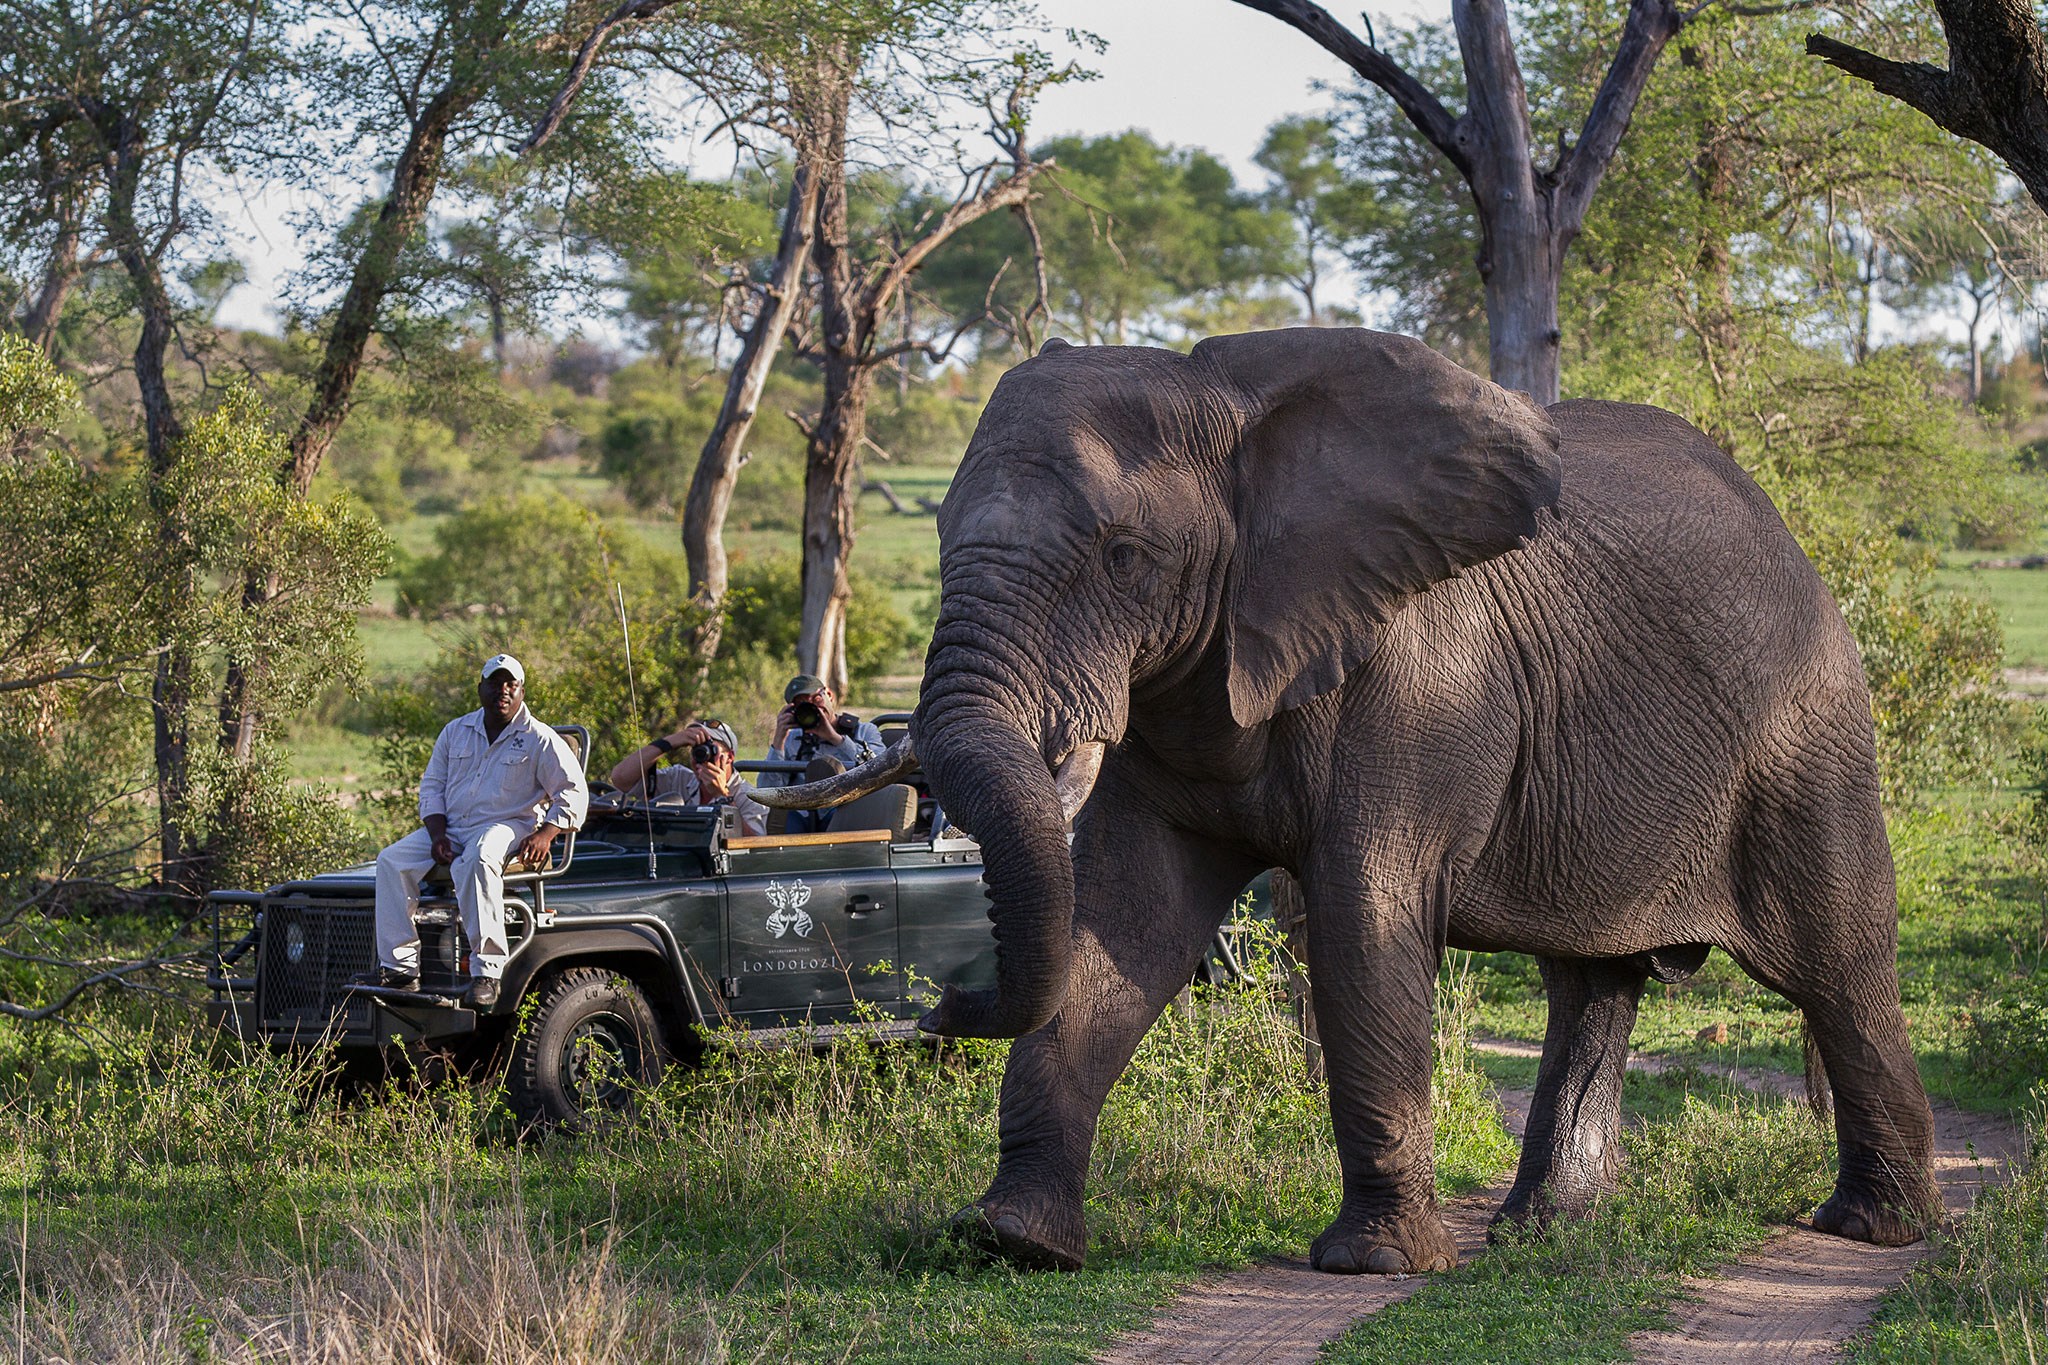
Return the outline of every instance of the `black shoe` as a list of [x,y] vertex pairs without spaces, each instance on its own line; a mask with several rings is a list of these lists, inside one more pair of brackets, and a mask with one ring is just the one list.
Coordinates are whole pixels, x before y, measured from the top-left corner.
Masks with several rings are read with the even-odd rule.
[[499,997],[499,980],[495,978],[480,978],[474,980],[467,993],[466,1003],[473,1009],[480,1011],[488,1011],[496,1005]]
[[360,973],[349,981],[351,987],[367,987],[413,991],[418,989],[419,980],[416,973],[401,968],[380,966],[372,970]]

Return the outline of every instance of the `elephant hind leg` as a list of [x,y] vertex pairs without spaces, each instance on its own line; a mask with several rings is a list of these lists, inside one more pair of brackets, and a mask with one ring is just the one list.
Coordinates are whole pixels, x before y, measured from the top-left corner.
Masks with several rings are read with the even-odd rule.
[[1546,1037],[1516,1180],[1492,1222],[1495,1232],[1510,1226],[1544,1226],[1555,1216],[1576,1217],[1589,1212],[1600,1197],[1614,1189],[1620,1156],[1621,1094],[1631,1035],[1647,973],[1637,959],[1568,960],[1541,957],[1539,963],[1549,1000]]
[[1942,1208],[1931,1177],[1932,1119],[1902,1014],[1896,959],[1895,875],[1874,790],[1811,773],[1808,780],[1778,792],[1755,813],[1746,843],[1738,892],[1745,941],[1728,946],[1748,973],[1803,1010],[1833,1092],[1840,1170],[1834,1192],[1814,1215],[1815,1228],[1851,1239],[1896,1246],[1916,1241]]

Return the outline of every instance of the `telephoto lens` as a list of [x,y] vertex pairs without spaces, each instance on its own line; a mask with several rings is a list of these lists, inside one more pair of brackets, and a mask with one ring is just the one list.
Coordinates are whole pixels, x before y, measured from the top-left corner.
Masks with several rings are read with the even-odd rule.
[[706,741],[694,745],[690,751],[690,760],[692,764],[711,764],[715,761],[719,752],[719,746],[712,742]]
[[792,714],[793,721],[798,729],[808,730],[819,725],[823,718],[820,708],[814,703],[806,701],[795,704]]

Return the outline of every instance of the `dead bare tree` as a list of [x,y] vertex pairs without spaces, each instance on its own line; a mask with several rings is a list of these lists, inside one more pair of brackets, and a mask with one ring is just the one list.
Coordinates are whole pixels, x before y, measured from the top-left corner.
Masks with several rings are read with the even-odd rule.
[[[1029,204],[1036,177],[1054,163],[1033,161],[1023,153],[1021,111],[1011,141],[996,132],[1010,158],[968,171],[958,195],[878,260],[864,264],[849,237],[846,139],[854,73],[844,66],[831,79],[816,239],[818,314],[815,327],[800,338],[799,352],[819,364],[824,374],[822,407],[814,421],[801,422],[807,441],[799,667],[824,679],[843,695],[846,685],[846,610],[851,594],[847,568],[855,540],[853,513],[860,485],[856,459],[865,440],[867,410],[878,369],[901,355],[918,354],[935,363],[943,361],[966,334],[989,319],[986,311],[959,324],[944,344],[907,335],[885,345],[881,339],[899,297],[923,264],[961,230],[992,212]],[[1021,81],[1008,106],[1020,112],[1049,77],[1041,71]]]
[[2048,46],[2031,0],[1935,0],[1951,57],[1947,71],[1927,63],[1894,61],[1818,33],[1809,35],[1805,51],[1921,112],[1945,130],[1988,148],[2005,162],[2044,211],[2048,211]]
[[1469,187],[1482,228],[1477,265],[1484,280],[1491,378],[1547,404],[1559,399],[1559,287],[1566,253],[1583,228],[1587,210],[1629,124],[1635,105],[1666,43],[1698,10],[1682,11],[1670,0],[1632,0],[1609,68],[1572,147],[1559,142],[1556,158],[1547,168],[1538,162],[1524,82],[1515,53],[1505,0],[1452,0],[1452,16],[1466,76],[1467,108],[1458,115],[1369,39],[1362,41],[1311,0],[1237,0],[1297,28],[1390,96],[1419,132],[1451,162]]

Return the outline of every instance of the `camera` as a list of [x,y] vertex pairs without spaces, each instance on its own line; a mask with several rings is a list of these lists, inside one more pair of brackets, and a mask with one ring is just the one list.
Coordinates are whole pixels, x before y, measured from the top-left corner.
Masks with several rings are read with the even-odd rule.
[[817,727],[824,719],[822,711],[814,702],[806,700],[795,703],[792,712],[793,723],[797,729],[807,730]]
[[690,762],[694,765],[715,763],[722,747],[710,740],[693,745],[690,751]]

